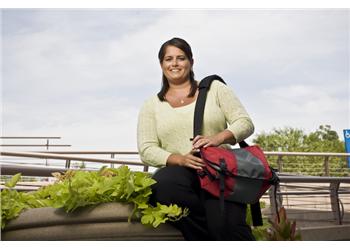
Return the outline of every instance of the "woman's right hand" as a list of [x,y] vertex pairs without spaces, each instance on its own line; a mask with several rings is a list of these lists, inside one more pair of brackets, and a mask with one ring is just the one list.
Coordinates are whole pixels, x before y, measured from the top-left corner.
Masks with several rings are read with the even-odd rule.
[[202,167],[204,167],[204,163],[202,159],[201,158],[194,155],[197,151],[195,150],[193,150],[188,153],[189,154],[183,155],[177,154],[173,154],[168,158],[167,165],[174,165],[186,167],[191,168],[197,170],[202,170]]

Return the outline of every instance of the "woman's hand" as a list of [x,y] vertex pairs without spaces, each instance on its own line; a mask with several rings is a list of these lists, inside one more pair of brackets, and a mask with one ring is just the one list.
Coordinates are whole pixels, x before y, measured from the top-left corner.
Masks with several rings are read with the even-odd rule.
[[205,166],[203,160],[201,158],[194,155],[194,154],[199,151],[195,150],[192,150],[187,154],[183,156],[183,161],[182,165],[186,167],[192,168],[198,170],[202,170],[202,166],[203,168]]
[[197,170],[202,170],[202,167],[204,167],[204,163],[202,159],[201,158],[194,155],[197,151],[198,152],[197,150],[193,150],[186,154],[187,155],[174,154],[170,155],[167,161],[167,165],[171,165],[180,166],[191,168]]
[[196,150],[202,147],[207,148],[205,147],[214,146],[219,146],[223,142],[221,138],[218,136],[207,136],[197,135],[193,140],[193,150]]
[[227,143],[234,145],[236,142],[234,135],[229,130],[225,130],[213,136],[205,136],[199,135],[194,138],[192,143],[193,145],[193,150],[197,150],[202,147],[207,148],[205,147],[214,146],[218,146],[222,144]]

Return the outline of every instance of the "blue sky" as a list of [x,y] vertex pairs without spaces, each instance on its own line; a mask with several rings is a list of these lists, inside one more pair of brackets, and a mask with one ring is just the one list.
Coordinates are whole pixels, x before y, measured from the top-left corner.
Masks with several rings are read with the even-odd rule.
[[239,97],[254,121],[257,133],[287,126],[300,128],[308,132],[316,130],[320,124],[329,124],[342,136],[342,129],[349,128],[349,9],[292,9],[288,10],[248,9],[185,10],[155,9],[2,9],[2,135],[50,136],[62,136],[61,143],[73,144],[72,149],[119,150],[136,150],[136,128],[138,111],[144,100],[160,89],[161,72],[157,58],[158,49],[163,42],[175,36],[184,38],[191,44],[194,55],[194,69],[197,79],[214,73],[222,76]]

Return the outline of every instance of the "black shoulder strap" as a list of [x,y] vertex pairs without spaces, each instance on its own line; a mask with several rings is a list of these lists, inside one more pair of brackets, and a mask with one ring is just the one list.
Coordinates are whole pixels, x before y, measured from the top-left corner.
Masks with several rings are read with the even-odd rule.
[[[194,126],[193,131],[194,133],[193,138],[194,138],[202,133],[203,118],[205,105],[207,94],[210,88],[211,84],[214,80],[218,80],[224,84],[226,84],[225,82],[220,76],[216,75],[210,75],[201,80],[198,87],[199,91],[199,92],[196,103],[194,115]],[[253,224],[255,226],[259,226],[263,224],[260,206],[260,204],[258,200],[255,204],[250,205]],[[240,141],[238,145],[242,148],[250,146],[244,141]]]
[[[199,91],[199,92],[196,103],[194,115],[194,123],[193,134],[194,132],[193,138],[194,138],[202,133],[203,118],[205,105],[206,101],[207,93],[209,91],[211,84],[214,80],[218,80],[224,84],[226,84],[225,82],[220,76],[216,75],[211,75],[206,77],[201,80],[198,87]],[[244,141],[240,141],[239,144],[241,148],[248,147],[249,145]]]
[[194,134],[193,138],[194,138],[202,133],[202,128],[204,111],[207,94],[207,93],[210,88],[211,83],[215,80],[218,80],[225,84],[226,84],[222,78],[220,76],[216,75],[210,75],[201,80],[198,87],[199,91],[199,92],[196,103],[194,115],[194,128],[193,130]]

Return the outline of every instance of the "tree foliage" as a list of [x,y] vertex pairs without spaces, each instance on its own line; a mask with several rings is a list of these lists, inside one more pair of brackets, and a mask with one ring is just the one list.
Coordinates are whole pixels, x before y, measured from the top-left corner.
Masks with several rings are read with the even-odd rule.
[[[253,141],[254,143],[259,145],[264,151],[298,152],[332,152],[345,153],[344,141],[341,141],[336,131],[332,130],[330,125],[320,125],[317,130],[308,134],[301,129],[289,127],[287,127],[280,129],[273,129],[273,131],[269,133],[264,132],[257,135]],[[289,157],[283,156],[283,171],[303,174],[320,175],[324,175],[324,157],[311,157],[291,156]],[[346,158],[335,157],[331,157],[329,163],[331,175],[344,176],[349,176],[349,172],[347,165]],[[274,167],[278,168],[277,163],[277,156],[272,157],[268,157],[270,164]]]
[[253,142],[259,145],[266,151],[274,151],[297,152],[345,152],[344,146],[344,142],[339,139],[337,132],[331,129],[331,126],[327,125],[321,125],[316,131],[309,134],[307,134],[301,129],[296,128],[288,127],[281,129],[273,129],[273,131],[269,133],[264,132],[257,135]]

